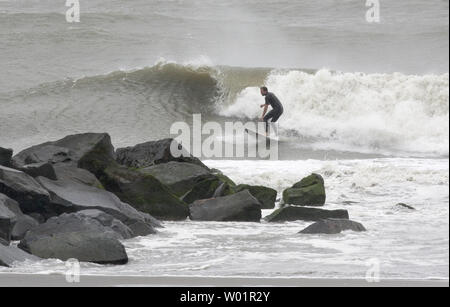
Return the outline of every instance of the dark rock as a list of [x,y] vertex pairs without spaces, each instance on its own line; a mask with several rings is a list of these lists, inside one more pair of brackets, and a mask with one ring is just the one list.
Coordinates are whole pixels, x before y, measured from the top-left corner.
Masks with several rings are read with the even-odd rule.
[[213,177],[203,180],[198,183],[183,197],[183,201],[188,204],[192,204],[194,201],[220,197],[227,196],[235,193],[235,186],[233,182],[227,176],[214,175]]
[[312,174],[294,185],[292,188],[286,189],[283,193],[283,200],[285,204],[295,205],[300,206],[323,206],[326,200],[326,196],[324,182],[323,178],[317,174]]
[[[54,215],[59,215],[63,213],[69,213],[92,209],[99,210],[108,214],[122,222],[133,230],[136,230],[134,236],[143,236],[155,233],[153,227],[146,222],[146,218],[139,212],[135,209],[127,204],[122,202],[117,196],[109,192],[90,185],[86,185],[76,178],[75,174],[82,178],[89,178],[88,171],[84,170],[78,170],[71,176],[65,176],[67,169],[62,173],[57,172],[60,175],[56,181],[43,177],[36,178],[40,184],[50,193],[51,201],[47,207],[46,212],[50,212]],[[147,224],[147,230],[143,232],[143,226],[136,227],[137,224]]]
[[42,162],[40,163],[30,164],[19,168],[19,171],[20,170],[34,178],[41,176],[45,177],[52,180],[56,180],[57,179],[55,171],[52,164],[46,162]]
[[116,235],[109,229],[100,224],[97,220],[77,214],[64,214],[60,216],[51,218],[45,223],[29,231],[19,245],[19,248],[34,255],[45,259],[54,258],[64,261],[71,259],[76,259],[83,262],[91,262],[101,264],[127,264],[128,258],[124,246],[117,240]]
[[233,180],[232,180],[221,172],[216,170],[214,172],[210,172],[217,178],[221,181],[227,183],[232,187],[235,188],[237,186]]
[[55,166],[54,169],[56,174],[57,180],[62,180],[71,182],[75,182],[81,184],[86,185],[100,189],[104,190],[105,189],[99,180],[90,172],[84,169],[79,168],[70,166]]
[[196,184],[193,189],[186,194],[183,198],[184,203],[190,204],[198,200],[208,199],[213,198],[214,195],[216,191],[223,183],[217,178],[211,178],[202,181]]
[[0,147],[0,165],[2,166],[11,167],[11,160],[13,152],[13,150],[11,149],[7,149]]
[[156,218],[164,220],[185,220],[189,214],[189,210],[187,205],[172,193],[170,189],[153,176],[129,169],[123,166],[113,163],[103,170],[97,170],[96,176],[98,177],[107,190],[112,192],[120,198],[124,202],[129,204],[138,210],[151,215]]
[[176,196],[181,197],[193,189],[199,182],[209,179],[215,179],[214,175],[209,172],[209,170],[197,165],[189,163],[173,162],[169,162],[167,163],[161,164],[141,169],[141,173],[152,175],[162,183],[170,188]]
[[0,197],[0,238],[2,241],[1,243],[5,245],[9,245],[13,228],[16,222],[16,219],[14,213],[9,210],[2,202]]
[[129,227],[125,225],[120,221],[116,219],[110,215],[102,211],[94,209],[86,210],[80,211],[75,214],[86,217],[91,218],[97,220],[100,224],[109,229],[110,229],[119,235],[118,239],[131,239],[134,235],[133,231]]
[[[116,150],[116,159],[119,164],[134,168],[143,168],[159,164],[171,162],[185,162],[198,165],[206,169],[208,169],[199,159],[192,156],[178,143],[173,139],[166,139],[162,140],[148,142],[134,146],[135,147],[120,148]],[[174,146],[184,154],[180,157],[176,158],[171,154],[171,146]]]
[[[95,184],[97,188],[103,188],[115,194],[123,201],[137,209],[161,219],[174,220],[186,219],[189,212],[187,205],[176,197],[171,191],[154,177],[120,165],[115,161],[114,150],[108,134],[87,133],[69,136],[57,141],[41,144],[22,151],[13,158],[15,164],[21,166],[32,163],[47,162],[54,164],[57,177],[61,177],[61,166],[77,167],[89,171],[100,181],[101,185]],[[96,181],[91,178],[81,178],[81,181]],[[76,173],[77,180],[81,177]],[[68,176],[72,176],[68,171]]]
[[150,234],[155,234],[157,233],[153,226],[149,223],[146,221],[137,221],[133,223],[128,225],[128,226],[131,230],[133,234],[133,237],[140,236],[146,236]]
[[27,231],[39,225],[39,224],[35,219],[30,216],[23,214],[18,203],[10,198],[3,194],[0,194],[0,207],[6,207],[9,211],[13,213],[16,222],[13,227],[11,233],[11,240],[20,240],[23,238]]
[[36,261],[40,260],[38,257],[31,255],[16,247],[10,246],[4,246],[0,244],[0,266],[10,267],[15,263],[19,262],[23,262],[27,260],[32,261]]
[[124,202],[129,204],[138,210],[160,219],[171,220],[177,220],[186,219],[189,213],[187,205],[179,199],[164,185],[154,177],[126,167],[118,164],[115,160],[111,151],[112,146],[109,137],[103,139],[93,150],[86,152],[78,162],[78,167],[85,169],[92,173],[101,183],[102,187],[118,196]]
[[14,227],[12,233],[12,240],[15,240],[14,241],[23,239],[26,233],[31,229],[38,226],[40,223],[36,220],[30,216],[26,215],[21,215],[17,217],[17,222]]
[[324,219],[326,220],[321,220],[311,225],[300,232],[302,234],[337,234],[343,231],[350,230],[358,232],[366,231],[365,227],[361,224],[357,222],[345,219]]
[[406,204],[402,203],[397,203],[399,204],[396,204],[397,209],[398,208],[412,210],[416,210],[415,208]]
[[238,185],[235,190],[238,192],[245,190],[249,190],[250,193],[261,203],[262,209],[271,209],[275,208],[275,204],[277,195],[277,191],[273,189],[267,187],[261,186],[253,186],[247,185],[241,184],[243,185]]
[[149,214],[142,212],[140,212],[144,218],[146,222],[147,223],[153,227],[156,228],[164,228],[163,223],[162,225],[161,221],[160,221]]
[[288,206],[279,209],[275,211],[270,215],[265,218],[266,221],[271,222],[281,222],[301,220],[306,221],[318,221],[322,219],[349,219],[349,215],[347,210],[326,210],[314,208],[293,206]]
[[207,200],[200,200],[195,202],[189,206],[190,210],[190,219],[196,221],[229,221],[252,222],[259,222],[261,218],[261,206],[257,199],[252,196],[247,190],[228,196]]
[[29,216],[38,222],[38,224],[40,224],[45,223],[46,219],[45,217],[38,213],[31,213],[27,215]]
[[27,214],[30,213],[39,213],[46,217],[49,213],[45,211],[50,202],[49,193],[34,179],[30,176],[20,171],[0,166],[0,193],[4,194],[18,202],[23,213]]
[[234,188],[232,188],[229,184],[224,182],[225,183],[221,183],[219,187],[215,190],[213,195],[212,198],[216,198],[230,195],[235,193]]
[[57,141],[40,144],[24,150],[13,157],[13,162],[15,166],[22,167],[28,164],[43,163],[41,162],[59,165],[65,165],[78,166],[86,156],[95,153],[100,153],[112,159],[114,158],[114,151],[109,134],[87,133],[83,134],[71,135]]

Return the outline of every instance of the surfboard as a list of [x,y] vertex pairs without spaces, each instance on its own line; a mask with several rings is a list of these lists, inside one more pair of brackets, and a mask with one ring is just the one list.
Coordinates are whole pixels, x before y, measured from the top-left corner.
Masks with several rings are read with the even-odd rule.
[[277,137],[274,137],[268,136],[261,134],[256,131],[249,129],[245,129],[245,131],[248,135],[253,137],[257,139],[257,140],[262,139],[268,141],[279,141]]

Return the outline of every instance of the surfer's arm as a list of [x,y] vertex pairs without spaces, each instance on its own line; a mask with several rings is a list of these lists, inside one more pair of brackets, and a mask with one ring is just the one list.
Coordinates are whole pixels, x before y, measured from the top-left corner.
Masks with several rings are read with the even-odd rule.
[[262,105],[261,107],[264,107],[263,113],[261,117],[261,121],[263,121],[268,109],[268,104],[264,104],[266,105]]

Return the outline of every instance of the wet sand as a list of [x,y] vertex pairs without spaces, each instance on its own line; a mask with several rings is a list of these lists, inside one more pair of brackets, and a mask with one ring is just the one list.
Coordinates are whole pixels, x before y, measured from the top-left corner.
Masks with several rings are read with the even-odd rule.
[[230,278],[226,277],[222,278],[206,277],[151,277],[129,276],[80,276],[80,283],[68,283],[63,275],[12,274],[7,273],[0,273],[0,287],[90,287],[449,287],[449,280],[382,280],[376,283],[370,283],[363,279],[353,280],[327,279],[276,278]]

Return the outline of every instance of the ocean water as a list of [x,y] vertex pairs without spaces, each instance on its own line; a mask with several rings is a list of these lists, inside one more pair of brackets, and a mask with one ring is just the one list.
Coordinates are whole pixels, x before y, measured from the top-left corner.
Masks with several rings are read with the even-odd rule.
[[[262,100],[258,87],[264,84],[280,98],[286,109],[280,121],[280,161],[208,160],[205,164],[220,169],[238,183],[261,184],[277,189],[279,193],[311,172],[321,172],[327,185],[327,209],[342,208],[349,210],[351,218],[364,224],[370,230],[365,233],[345,233],[334,236],[304,236],[296,234],[309,223],[299,222],[281,224],[169,222],[159,235],[124,241],[131,261],[127,266],[111,267],[82,264],[83,273],[89,274],[296,277],[364,278],[369,263],[379,261],[383,278],[448,278],[449,264],[449,159],[449,42],[448,1],[381,0],[381,23],[367,24],[365,1],[241,0],[118,1],[81,0],[81,23],[66,23],[64,1],[44,0],[0,0],[0,146],[13,148],[16,152],[39,143],[82,132],[109,132],[116,148],[167,137],[171,126],[176,121],[191,122],[193,113],[201,113],[204,121],[253,121],[258,117]],[[0,271],[48,273],[65,271],[64,263],[52,259]],[[398,201],[414,206],[417,210],[411,211],[395,208]]]

